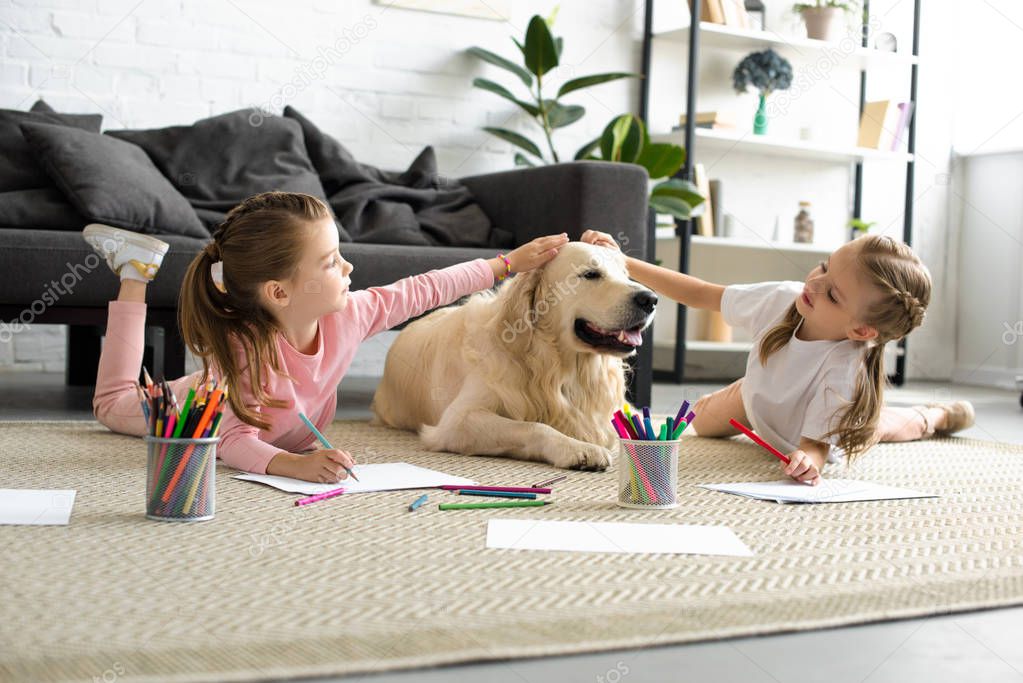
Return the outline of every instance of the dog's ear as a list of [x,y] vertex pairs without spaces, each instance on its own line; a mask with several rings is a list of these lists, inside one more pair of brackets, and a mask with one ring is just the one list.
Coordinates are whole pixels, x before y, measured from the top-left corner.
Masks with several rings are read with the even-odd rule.
[[498,293],[500,312],[498,318],[498,333],[502,342],[509,347],[527,347],[540,319],[548,313],[549,302],[545,301],[543,294],[543,268],[538,268],[519,274],[501,286]]

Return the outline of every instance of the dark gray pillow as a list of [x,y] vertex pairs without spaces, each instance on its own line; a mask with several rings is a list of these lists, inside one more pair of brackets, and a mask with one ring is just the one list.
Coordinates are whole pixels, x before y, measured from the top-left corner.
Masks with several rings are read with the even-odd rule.
[[323,189],[307,154],[301,128],[297,122],[277,116],[260,115],[257,126],[250,121],[251,110],[245,109],[201,120],[192,125],[148,130],[114,130],[107,134],[135,144],[144,149],[154,163],[196,209],[226,212],[246,198],[262,192],[275,190],[306,193],[325,200]]
[[48,174],[76,208],[89,220],[150,234],[176,234],[202,238],[210,236],[186,200],[160,173],[143,150],[132,144],[97,133],[88,132],[69,127],[30,123],[21,125],[21,130]]
[[59,114],[40,111],[28,112],[4,109],[0,109],[0,192],[51,187],[53,183],[35,160],[33,152],[25,140],[19,127],[23,123],[46,123],[77,128],[98,133],[102,122],[102,116],[91,114]]
[[58,113],[50,105],[43,100],[39,98],[32,106],[29,111],[33,112],[54,113]]

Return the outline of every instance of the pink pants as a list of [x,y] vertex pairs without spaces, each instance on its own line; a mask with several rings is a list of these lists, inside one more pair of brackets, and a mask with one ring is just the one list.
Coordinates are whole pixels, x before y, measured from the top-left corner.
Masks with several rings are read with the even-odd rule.
[[[141,436],[146,433],[146,426],[136,387],[141,370],[144,348],[146,308],[145,303],[110,301],[108,308],[107,327],[101,353],[93,402],[94,414],[99,422],[115,432]],[[175,395],[182,399],[201,373],[195,373],[178,379],[168,381]]]

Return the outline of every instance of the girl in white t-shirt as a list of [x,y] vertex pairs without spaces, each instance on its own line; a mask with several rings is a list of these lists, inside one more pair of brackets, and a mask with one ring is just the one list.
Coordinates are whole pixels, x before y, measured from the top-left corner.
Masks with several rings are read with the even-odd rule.
[[[885,343],[902,338],[922,323],[931,292],[930,274],[908,245],[885,236],[866,236],[841,246],[810,273],[804,282],[772,282],[724,287],[628,257],[629,276],[650,288],[688,306],[721,311],[727,324],[750,331],[755,347],[749,356],[746,375],[726,388],[701,398],[695,405],[694,429],[700,436],[725,437],[739,433],[728,423],[731,417],[757,431],[767,441],[788,454],[791,462],[783,467],[787,476],[816,485],[825,461],[842,453],[852,459],[880,441],[907,441],[958,431],[974,424],[974,409],[967,401],[900,408],[883,405]],[[581,241],[619,249],[609,234],[590,230],[582,234]]]

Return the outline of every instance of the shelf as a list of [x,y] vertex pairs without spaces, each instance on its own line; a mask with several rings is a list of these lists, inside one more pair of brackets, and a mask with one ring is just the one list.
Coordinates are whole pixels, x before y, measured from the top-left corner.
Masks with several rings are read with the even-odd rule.
[[752,350],[752,342],[722,342],[702,340],[686,340],[686,350],[692,351],[747,353]]
[[[693,248],[703,247],[714,248],[757,250],[766,250],[782,252],[793,252],[829,255],[839,246],[828,246],[811,243],[777,242],[727,237],[708,237],[694,234],[689,240]],[[656,239],[661,240],[676,239],[675,227],[658,226],[655,233]]]
[[[702,128],[694,128],[694,134],[699,144],[696,145],[698,153],[704,147],[726,151],[739,150],[751,153],[807,159],[852,163],[867,161],[882,161],[909,162],[914,156],[904,152],[893,152],[847,145],[840,145],[763,135],[756,135],[751,132],[726,131]],[[679,145],[683,144],[684,130],[678,129],[665,134],[652,135],[651,140],[655,142],[668,142]]]
[[[883,66],[910,65],[918,63],[918,58],[910,53],[901,52],[887,52],[859,46],[849,52],[845,46],[850,42],[832,42],[793,36],[784,36],[771,31],[760,31],[743,29],[705,22],[700,22],[700,46],[748,51],[760,50],[769,47],[784,55],[809,60],[827,59],[837,65],[846,64],[862,69],[872,66]],[[684,26],[656,32],[654,37],[675,42],[689,42],[689,25]]]

